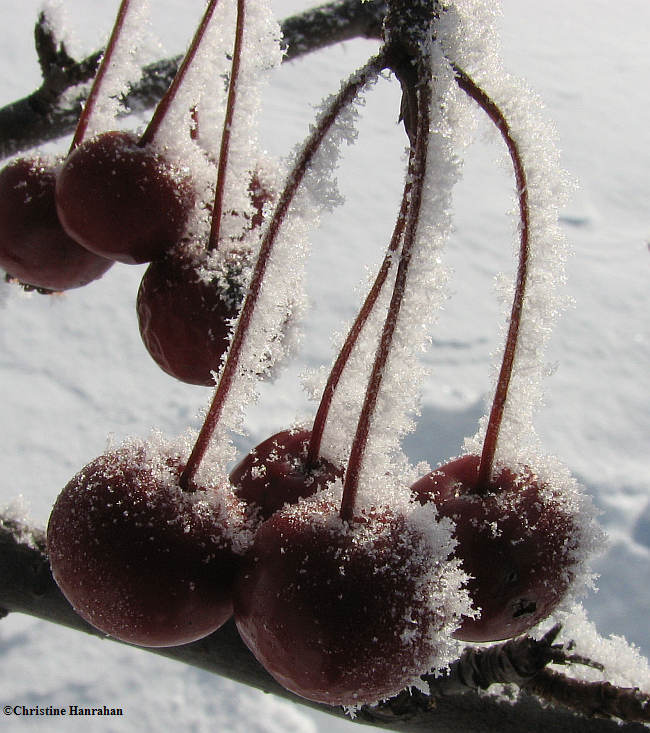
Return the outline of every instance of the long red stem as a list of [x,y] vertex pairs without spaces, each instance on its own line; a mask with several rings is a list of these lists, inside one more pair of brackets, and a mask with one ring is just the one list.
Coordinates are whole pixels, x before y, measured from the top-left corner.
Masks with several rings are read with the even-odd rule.
[[211,251],[216,251],[219,244],[219,235],[221,226],[225,185],[230,143],[231,131],[235,108],[237,95],[238,80],[241,58],[245,20],[245,0],[237,0],[237,16],[235,36],[227,103],[221,140],[217,179],[208,248]]
[[227,398],[236,374],[243,346],[258,299],[262,283],[275,242],[296,192],[325,136],[341,113],[353,100],[370,79],[385,67],[385,56],[381,53],[368,61],[341,89],[307,140],[292,170],[263,238],[247,295],[244,301],[222,372],[209,410],[187,464],[180,477],[180,487],[185,490],[191,490],[193,479],[207,450],[222,413]]
[[176,74],[168,89],[159,102],[149,123],[138,143],[142,147],[151,143],[154,139],[185,78],[187,72],[197,53],[219,0],[210,0],[199,26],[196,31],[190,46],[178,69]]
[[417,91],[418,108],[415,143],[409,158],[409,178],[413,181],[401,254],[392,296],[366,392],[350,454],[344,481],[340,513],[340,517],[345,521],[352,521],[354,517],[359,478],[372,421],[402,302],[405,291],[409,268],[416,237],[423,194],[429,138],[430,110],[432,95],[431,81],[427,80]]
[[94,111],[104,78],[109,67],[129,9],[130,0],[122,0],[114,26],[105,51],[96,74],[88,97],[78,121],[69,152],[73,151],[84,139],[90,119]]
[[512,374],[518,338],[527,279],[529,255],[529,235],[530,227],[527,182],[525,170],[518,146],[511,133],[510,127],[503,113],[495,103],[467,74],[457,67],[454,67],[458,86],[475,100],[499,130],[510,154],[515,174],[520,214],[520,233],[519,260],[515,292],[511,311],[510,320],[502,362],[486,431],[478,474],[476,494],[485,494],[489,489],[497,443]]
[[335,392],[351,353],[365,324],[370,316],[374,308],[394,261],[404,230],[406,222],[406,214],[409,202],[412,183],[411,177],[407,177],[403,193],[401,205],[397,220],[387,252],[374,282],[349,332],[329,375],[314,421],[311,434],[306,462],[307,469],[316,466],[319,458],[322,439],[331,405]]

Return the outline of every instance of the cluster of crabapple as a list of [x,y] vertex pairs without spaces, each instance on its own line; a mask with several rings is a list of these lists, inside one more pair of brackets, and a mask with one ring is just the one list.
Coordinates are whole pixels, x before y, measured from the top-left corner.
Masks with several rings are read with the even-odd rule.
[[[264,229],[250,281],[233,334],[219,334],[229,344],[209,410],[191,451],[160,440],[132,441],[93,460],[69,482],[57,499],[48,526],[47,541],[53,576],[78,613],[107,634],[141,646],[166,646],[186,643],[216,630],[233,614],[241,637],[265,668],[290,691],[320,703],[351,706],[376,702],[400,691],[421,674],[449,662],[450,638],[473,641],[501,640],[526,631],[551,612],[569,589],[579,534],[574,518],[531,468],[515,468],[495,462],[495,450],[516,349],[529,246],[525,171],[507,123],[497,106],[462,70],[456,69],[455,81],[483,109],[500,130],[513,160],[519,195],[521,225],[520,268],[505,354],[481,456],[467,455],[451,461],[404,489],[404,501],[389,506],[379,493],[370,503],[359,500],[361,467],[405,289],[421,213],[431,124],[432,78],[426,44],[405,43],[395,32],[374,57],[335,94],[300,152],[267,226],[254,216],[247,225]],[[210,466],[209,449],[234,385],[274,245],[295,193],[334,122],[371,80],[386,67],[398,76],[409,102],[409,164],[400,211],[385,260],[333,366],[311,428],[284,430],[259,444],[226,475]],[[346,466],[322,454],[321,443],[333,396],[363,327],[377,306],[392,267],[396,269],[391,298]],[[137,305],[147,333],[157,331],[154,314],[182,301],[172,281],[183,291],[191,266],[167,255],[149,265]],[[98,150],[119,149],[115,157],[135,161],[143,146],[112,133],[97,139]],[[174,180],[174,187],[181,210],[191,198],[191,183]],[[269,194],[253,178],[250,191],[259,215]],[[61,172],[62,190],[68,190],[66,168],[79,150],[92,169],[94,157],[81,143]],[[180,308],[193,312],[207,296],[198,295]],[[122,259],[142,257],[139,245],[119,254]],[[245,1],[238,0],[237,29],[242,29]],[[430,12],[422,33],[430,40],[434,15]],[[206,348],[198,335],[190,334],[191,347]],[[69,181],[79,174],[72,164]],[[213,213],[222,210],[217,196]]]
[[[411,137],[413,167],[409,169],[402,207],[387,257],[332,370],[312,430],[283,431],[258,445],[229,475],[237,492],[258,502],[265,521],[256,536],[244,579],[237,587],[234,615],[242,637],[265,667],[286,686],[304,696],[326,702],[336,695],[339,702],[350,703],[342,681],[346,676],[336,661],[340,648],[328,632],[357,651],[363,644],[363,634],[347,634],[342,603],[333,630],[326,591],[321,593],[322,583],[333,584],[331,574],[320,574],[319,567],[328,565],[320,546],[335,547],[334,557],[345,556],[345,539],[321,538],[314,515],[323,510],[309,502],[278,510],[280,502],[316,494],[340,474],[343,478],[343,494],[339,516],[352,525],[361,521],[355,501],[360,466],[406,283],[421,198],[422,170],[426,165],[426,139],[429,127],[426,73],[418,79],[419,87],[402,84],[418,105]],[[513,161],[520,207],[520,267],[503,362],[481,455],[466,455],[448,462],[415,482],[410,488],[413,501],[423,506],[434,505],[439,519],[451,520],[456,545],[453,554],[468,575],[467,587],[474,611],[462,616],[452,635],[459,640],[484,642],[510,638],[528,630],[551,613],[566,594],[575,576],[578,552],[582,540],[577,518],[563,501],[561,493],[536,476],[531,467],[510,467],[493,460],[516,351],[529,257],[529,217],[526,177],[519,149],[499,108],[460,68],[455,70],[458,86],[476,101],[500,131]],[[332,396],[348,356],[384,285],[393,254],[402,246],[393,293],[347,465],[339,468],[320,455],[320,442]],[[324,669],[314,670],[314,655],[327,638],[330,647],[318,660]],[[374,598],[364,587],[361,602],[367,609]],[[364,687],[363,671],[357,668],[357,685]],[[345,580],[346,596],[359,598]],[[360,577],[351,572],[352,582],[363,588]],[[385,521],[379,509],[371,521]],[[399,659],[399,651],[387,645],[389,652]],[[290,582],[302,574],[299,584]]]
[[[137,313],[142,341],[157,364],[173,377],[191,384],[214,385],[213,370],[217,370],[229,342],[231,323],[237,316],[243,300],[245,278],[254,257],[251,233],[260,229],[264,206],[275,198],[261,171],[252,169],[249,187],[250,211],[225,213],[239,220],[239,236],[220,242],[219,228],[223,201],[210,202],[191,175],[171,160],[157,143],[157,134],[191,66],[215,8],[216,0],[209,3],[191,46],[172,83],[142,135],[112,129],[86,139],[86,133],[129,10],[129,0],[122,0],[115,26],[76,129],[68,156],[52,161],[40,156],[16,159],[0,172],[0,265],[6,270],[8,279],[44,293],[80,287],[102,276],[115,261],[130,264],[151,263],[143,278],[137,300]],[[213,223],[209,242],[198,242],[188,230],[188,222],[196,206],[212,211]],[[214,199],[222,197],[225,166],[216,171]],[[206,267],[207,259],[219,250],[220,256],[217,269]],[[229,121],[226,117],[221,159],[227,160],[227,130]],[[197,140],[197,111],[193,108],[194,126],[187,133]],[[211,277],[200,276],[211,268]]]

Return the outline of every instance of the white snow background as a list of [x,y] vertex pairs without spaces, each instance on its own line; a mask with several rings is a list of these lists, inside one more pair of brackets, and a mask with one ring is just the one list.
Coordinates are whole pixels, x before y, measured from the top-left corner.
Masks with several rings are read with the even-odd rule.
[[[614,6],[604,0],[549,0],[544,3],[504,0],[500,24],[505,67],[539,94],[558,130],[563,166],[579,184],[561,218],[572,249],[565,290],[574,301],[556,326],[548,356],[556,368],[545,384],[545,406],[535,421],[546,449],[567,464],[599,506],[610,543],[596,563],[599,590],[583,602],[600,633],[622,635],[650,656],[650,134],[650,48],[647,43],[650,9],[648,0],[627,0]],[[159,370],[140,343],[134,305],[142,267],[114,266],[101,281],[55,298],[24,294],[16,288],[0,287],[0,445],[0,505],[11,504],[43,527],[59,490],[82,466],[105,449],[107,436],[147,435],[152,425],[173,436],[199,423],[211,391],[178,383]],[[351,729],[346,723],[136,649],[92,638],[26,617],[12,615],[0,622],[0,699],[5,704],[123,707],[124,719],[92,719],[92,731],[156,730],[288,732]],[[453,269],[451,296],[435,330],[433,347],[424,357],[430,369],[417,431],[404,442],[409,458],[434,464],[459,453],[465,436],[474,434],[490,385],[491,354],[499,348],[500,307],[495,292],[495,275],[513,272],[513,181],[504,146],[487,122],[481,121],[455,193],[455,233],[447,247],[446,261]],[[277,381],[263,387],[260,402],[248,411],[248,438],[239,442],[243,450],[286,426],[309,407],[298,381],[302,370],[331,362],[330,335],[354,316],[366,270],[378,262],[388,241],[401,194],[405,135],[398,123],[399,84],[387,78],[368,94],[360,122],[358,144],[344,152],[338,180],[347,203],[322,219],[308,264],[309,309],[301,351]],[[283,157],[305,135],[316,104],[377,47],[373,42],[355,40],[287,64],[276,72],[266,97],[260,134],[270,153]],[[31,34],[41,0],[0,0],[1,106],[32,92],[41,82]],[[69,49],[78,58],[96,49],[109,33],[118,4],[63,0]],[[183,52],[204,5],[203,0],[155,0],[153,23],[160,56]],[[80,719],[2,719],[1,728],[11,731],[73,730],[84,724]],[[304,0],[275,0],[278,19],[312,5]],[[68,140],[47,148],[64,150]]]

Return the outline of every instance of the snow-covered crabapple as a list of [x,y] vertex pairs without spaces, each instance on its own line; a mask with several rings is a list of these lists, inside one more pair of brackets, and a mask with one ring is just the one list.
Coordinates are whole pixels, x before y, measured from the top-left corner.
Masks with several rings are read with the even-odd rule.
[[107,452],[88,464],[62,490],[52,510],[47,531],[47,548],[54,578],[71,605],[89,623],[113,637],[135,644],[154,647],[179,645],[201,638],[221,626],[232,614],[232,586],[247,536],[243,509],[226,484],[186,493],[178,487],[178,477],[183,467],[178,454],[155,451],[142,443]]
[[[458,600],[463,594],[447,572],[451,566],[422,525],[397,509],[382,506],[366,512],[358,512],[351,523],[340,519],[337,503],[315,498],[279,510],[260,526],[235,587],[235,620],[241,637],[268,672],[286,688],[307,699],[331,705],[357,706],[378,701],[401,691],[425,671],[445,664],[446,640],[458,621],[446,595],[453,587]],[[436,524],[431,513],[425,523],[430,528]]]
[[490,641],[510,638],[526,631],[550,614],[565,595],[574,577],[575,554],[580,546],[580,536],[575,519],[558,492],[542,482],[529,470],[514,472],[505,467],[497,467],[488,487],[479,493],[477,487],[480,456],[467,455],[449,462],[418,480],[411,488],[417,500],[422,503],[433,502],[440,516],[454,521],[454,537],[457,543],[454,555],[470,578],[468,588],[477,616],[464,618],[454,635],[464,641]]
[[321,456],[313,467],[307,464],[308,450],[312,431],[305,429],[289,429],[275,434],[258,445],[237,464],[230,474],[230,481],[238,497],[251,507],[259,511],[259,516],[263,519],[267,519],[286,504],[295,504],[302,498],[308,497],[323,489],[342,476],[343,470]]

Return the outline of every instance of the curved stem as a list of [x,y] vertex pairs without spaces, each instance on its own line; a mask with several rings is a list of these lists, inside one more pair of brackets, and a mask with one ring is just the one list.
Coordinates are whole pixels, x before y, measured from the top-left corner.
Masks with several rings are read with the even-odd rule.
[[476,494],[486,494],[489,488],[496,449],[514,363],[520,325],[528,271],[530,222],[526,173],[518,146],[511,133],[510,127],[504,115],[494,101],[464,72],[454,64],[454,70],[458,86],[475,100],[499,130],[511,157],[516,181],[520,214],[520,237],[518,270],[514,297],[511,311],[510,320],[502,362],[487,426],[479,468]]
[[352,102],[359,92],[385,65],[385,56],[381,53],[374,57],[347,82],[333,100],[317,126],[313,129],[289,176],[272,218],[263,238],[247,295],[244,301],[224,366],[209,410],[187,464],[180,477],[180,486],[185,490],[191,490],[193,478],[206,452],[220,418],[237,370],[243,346],[258,299],[261,286],[276,239],[296,192],[325,136],[343,110]]
[[424,187],[429,138],[430,110],[432,95],[432,81],[428,77],[417,90],[418,109],[415,146],[411,149],[408,178],[413,181],[401,254],[392,296],[370,378],[352,446],[344,480],[343,493],[339,517],[345,521],[353,521],[360,472],[370,431],[370,425],[373,417],[403,298],[405,291],[409,267],[417,232]]
[[218,247],[222,216],[225,184],[231,133],[237,94],[237,87],[241,58],[245,20],[245,0],[237,0],[237,18],[232,63],[227,102],[219,154],[217,181],[211,223],[211,228],[208,245],[208,251],[216,251]]
[[122,0],[115,23],[112,30],[106,49],[96,74],[88,97],[78,121],[69,152],[70,153],[83,141],[89,122],[95,108],[98,97],[101,91],[101,87],[107,71],[109,67],[129,9],[130,0]]
[[153,141],[185,78],[187,72],[197,53],[219,0],[210,0],[200,24],[171,84],[159,102],[149,123],[138,143],[142,148]]
[[372,312],[391,268],[406,225],[406,217],[412,185],[411,177],[407,177],[397,220],[387,252],[374,282],[349,332],[329,375],[314,421],[311,433],[306,462],[307,469],[315,467],[319,459],[322,439],[331,405],[335,392],[351,353],[365,324]]

